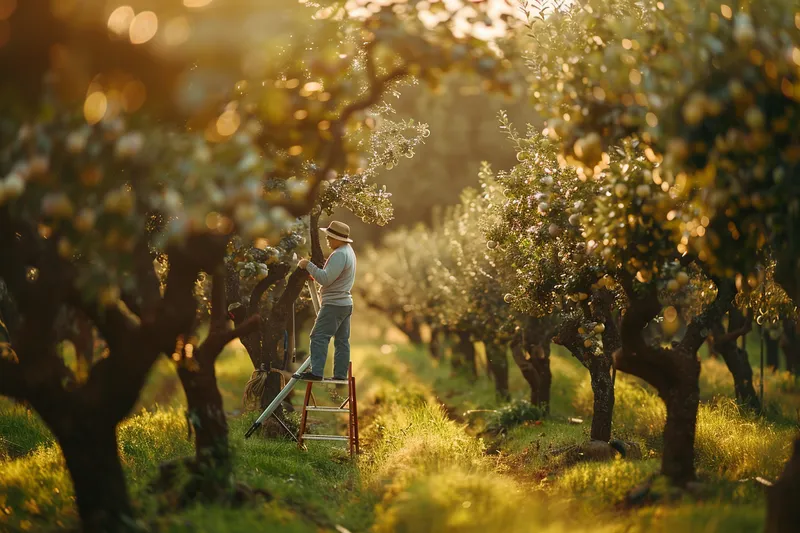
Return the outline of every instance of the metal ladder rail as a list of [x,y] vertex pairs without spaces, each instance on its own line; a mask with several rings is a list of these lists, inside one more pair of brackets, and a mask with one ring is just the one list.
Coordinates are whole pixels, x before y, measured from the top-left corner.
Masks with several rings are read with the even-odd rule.
[[[355,380],[352,373],[352,362],[348,368],[348,380],[327,380],[312,382],[307,382],[300,427],[297,440],[300,448],[305,448],[303,440],[323,440],[348,442],[350,455],[354,456],[359,453],[357,406]],[[311,434],[305,433],[308,421],[308,412],[348,413],[349,417],[348,424],[348,435],[333,435]],[[314,383],[327,384],[348,384],[348,397],[339,407],[317,406],[315,400],[313,406],[308,405],[312,398],[312,389]]]

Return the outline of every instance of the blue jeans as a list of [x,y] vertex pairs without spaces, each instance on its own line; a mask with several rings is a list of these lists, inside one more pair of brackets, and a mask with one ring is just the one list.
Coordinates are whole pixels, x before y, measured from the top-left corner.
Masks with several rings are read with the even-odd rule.
[[314,375],[323,376],[330,339],[334,336],[334,377],[344,379],[348,374],[348,368],[350,361],[350,322],[353,306],[322,305],[310,335],[311,371]]

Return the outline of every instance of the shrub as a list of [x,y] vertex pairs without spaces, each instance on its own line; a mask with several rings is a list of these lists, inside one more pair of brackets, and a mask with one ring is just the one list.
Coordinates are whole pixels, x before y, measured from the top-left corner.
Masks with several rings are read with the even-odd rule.
[[543,408],[532,404],[526,400],[515,400],[510,403],[496,410],[490,418],[487,427],[487,431],[496,434],[501,432],[505,432],[514,427],[529,422],[540,420],[544,417],[544,412]]

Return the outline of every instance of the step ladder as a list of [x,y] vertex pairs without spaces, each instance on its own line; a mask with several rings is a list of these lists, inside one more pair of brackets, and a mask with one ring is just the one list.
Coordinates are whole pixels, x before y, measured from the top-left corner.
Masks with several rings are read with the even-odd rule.
[[[308,440],[348,442],[351,458],[359,453],[358,418],[357,412],[356,383],[352,371],[352,362],[348,369],[348,378],[344,380],[325,379],[321,381],[307,381],[300,426],[297,441],[300,448],[305,448],[304,441]],[[348,435],[328,435],[306,434],[308,412],[333,413],[348,413],[349,418],[348,425]],[[319,384],[348,385],[348,397],[338,406],[318,406],[312,392],[312,388],[315,383]]]

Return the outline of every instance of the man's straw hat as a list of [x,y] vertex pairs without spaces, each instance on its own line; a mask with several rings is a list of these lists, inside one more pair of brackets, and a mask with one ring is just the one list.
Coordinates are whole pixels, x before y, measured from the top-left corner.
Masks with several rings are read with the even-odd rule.
[[354,241],[349,238],[350,232],[350,228],[348,225],[338,221],[330,221],[328,228],[320,228],[320,231],[324,232],[328,236],[334,239],[350,243]]

